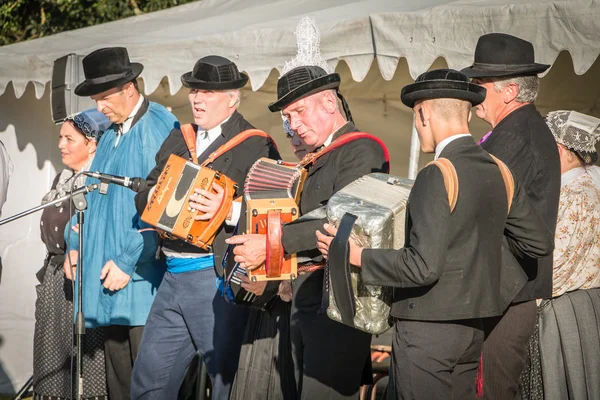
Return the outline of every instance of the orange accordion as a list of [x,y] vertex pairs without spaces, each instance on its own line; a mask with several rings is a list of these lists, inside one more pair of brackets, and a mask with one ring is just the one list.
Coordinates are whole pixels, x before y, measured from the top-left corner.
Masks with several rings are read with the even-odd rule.
[[[143,221],[162,230],[165,236],[170,238],[174,236],[200,248],[210,251],[216,234],[228,215],[237,186],[232,180],[216,171],[204,166],[198,165],[175,155],[171,155],[158,179],[153,192],[141,217]],[[224,190],[223,201],[214,217],[208,221],[200,221],[193,219],[199,212],[189,207],[189,199],[196,189],[203,189],[211,192],[215,192],[212,186],[213,182],[219,184]]]
[[256,269],[247,271],[250,279],[254,281],[295,279],[297,275],[297,263],[295,254],[285,255],[281,242],[282,230],[282,225],[296,220],[300,213],[298,204],[306,175],[305,169],[299,166],[288,164],[265,158],[260,158],[251,168],[246,179],[244,189],[244,197],[247,205],[246,218],[246,234],[265,234],[267,242],[265,264]]
[[[209,165],[222,155],[250,137],[255,136],[270,138],[265,132],[255,129],[247,130],[237,135],[215,151],[199,166],[195,147],[196,133],[192,125],[181,125],[182,133],[191,155],[192,161],[174,155],[170,156],[161,174],[158,179],[151,196],[141,218],[145,222],[159,229],[165,236],[170,238],[174,236],[200,248],[212,251],[212,244],[219,230],[229,214],[234,196],[237,189],[237,184],[226,176],[210,168]],[[214,216],[208,221],[201,221],[193,219],[199,212],[189,207],[189,200],[195,189],[203,189],[214,193],[213,183],[220,185],[224,190],[223,200]]]

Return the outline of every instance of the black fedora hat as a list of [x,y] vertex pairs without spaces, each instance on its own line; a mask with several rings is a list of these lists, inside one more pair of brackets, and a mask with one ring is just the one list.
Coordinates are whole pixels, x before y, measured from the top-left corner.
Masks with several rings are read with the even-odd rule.
[[186,88],[205,90],[230,90],[242,88],[248,81],[248,75],[239,72],[236,64],[221,56],[212,55],[204,57],[197,61],[192,71],[186,73],[181,76],[182,83]]
[[335,89],[339,87],[341,79],[338,73],[327,74],[325,70],[318,66],[299,66],[289,71],[278,79],[277,88],[277,92],[278,100],[268,105],[270,111],[275,112],[300,99],[327,89]]
[[484,77],[502,77],[535,75],[548,69],[550,65],[535,63],[534,47],[530,42],[511,35],[499,33],[491,33],[482,36],[479,38],[476,46],[473,65],[462,70],[464,74],[471,78]]
[[470,83],[468,77],[462,73],[458,71],[450,69],[437,69],[422,74],[416,79],[415,83],[405,86],[401,92],[401,101],[408,107],[413,108],[417,100],[421,100],[445,98],[450,98],[468,101],[474,106],[483,102],[486,96],[486,89],[482,86]]
[[79,96],[91,96],[122,85],[133,80],[139,76],[143,69],[143,65],[139,63],[131,63],[128,54],[127,49],[122,47],[112,47],[99,49],[87,55],[82,61],[84,73],[86,79],[75,88],[75,94]]

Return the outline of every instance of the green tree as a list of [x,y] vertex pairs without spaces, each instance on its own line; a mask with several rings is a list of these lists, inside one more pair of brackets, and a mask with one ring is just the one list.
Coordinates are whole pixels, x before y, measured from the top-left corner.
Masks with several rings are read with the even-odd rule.
[[81,28],[167,8],[191,2],[196,0],[0,0],[0,46],[49,35],[69,30]]

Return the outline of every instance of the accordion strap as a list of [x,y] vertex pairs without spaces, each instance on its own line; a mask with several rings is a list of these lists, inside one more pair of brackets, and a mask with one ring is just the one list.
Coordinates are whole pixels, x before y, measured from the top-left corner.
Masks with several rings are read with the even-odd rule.
[[281,270],[283,259],[283,247],[281,241],[282,233],[281,210],[270,209],[267,213],[267,230],[266,239],[267,243],[266,252],[265,270],[268,278],[273,278],[281,276]]
[[192,161],[196,164],[198,164],[196,149],[196,132],[192,124],[185,124],[180,126],[181,131],[187,147],[191,155]]
[[275,148],[277,148],[274,141],[268,134],[263,131],[256,129],[250,129],[242,132],[238,134],[223,145],[218,148],[215,152],[211,153],[207,159],[200,166],[205,166],[213,162],[222,155],[228,151],[232,149],[247,139],[255,136],[259,137],[263,137],[267,139],[272,143]]
[[[216,233],[221,225],[226,220],[230,210],[232,206],[232,198],[234,194],[229,191],[233,189],[229,185],[225,184],[223,187],[224,192],[222,201],[214,215],[210,220],[206,226],[203,232],[214,232]],[[203,245],[210,243],[201,243]]]
[[505,185],[507,195],[508,213],[509,213],[511,209],[514,192],[514,179],[512,173],[506,164],[496,157],[490,154],[491,157],[495,162],[499,168]]
[[325,278],[329,283],[329,290],[333,291],[333,297],[340,313],[342,323],[350,326],[354,326],[354,318],[356,314],[356,308],[355,295],[352,284],[351,271],[349,261],[349,239],[357,216],[349,213],[345,213],[340,222],[337,233],[330,245]]
[[458,179],[455,167],[450,160],[446,158],[441,157],[427,164],[427,166],[434,165],[438,167],[442,174],[444,183],[448,196],[448,201],[450,208],[450,212],[452,213],[456,205],[459,190]]
[[315,153],[308,153],[297,165],[301,167],[304,167],[308,165],[313,164],[321,157],[335,149],[336,149],[350,142],[360,139],[369,139],[378,143],[383,150],[385,159],[389,170],[389,163],[390,161],[388,149],[382,140],[375,136],[364,132],[351,132],[343,135],[334,140],[330,145]]
[[[446,190],[448,194],[448,200],[451,213],[453,212],[457,201],[459,190],[458,179],[455,167],[449,159],[441,157],[427,164],[427,166],[434,165],[438,167],[442,174]],[[511,209],[514,192],[514,179],[511,171],[501,160],[490,154],[491,157],[497,165],[504,181],[507,198],[507,213],[509,213]]]

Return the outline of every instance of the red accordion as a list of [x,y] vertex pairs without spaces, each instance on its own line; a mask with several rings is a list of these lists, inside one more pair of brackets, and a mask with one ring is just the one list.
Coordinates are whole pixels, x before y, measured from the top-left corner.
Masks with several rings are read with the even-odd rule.
[[267,242],[265,264],[247,273],[249,278],[253,281],[296,279],[297,275],[296,254],[285,255],[281,242],[282,230],[282,225],[296,220],[299,216],[298,203],[306,175],[305,169],[300,166],[291,165],[265,158],[261,158],[251,167],[245,182],[244,196],[247,206],[247,217],[246,234],[265,234]]

